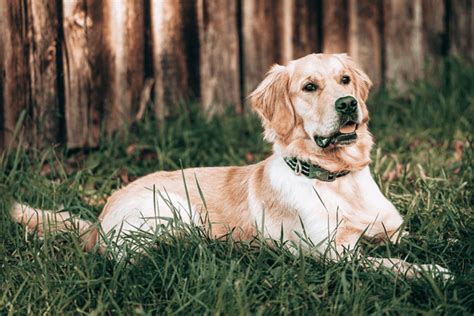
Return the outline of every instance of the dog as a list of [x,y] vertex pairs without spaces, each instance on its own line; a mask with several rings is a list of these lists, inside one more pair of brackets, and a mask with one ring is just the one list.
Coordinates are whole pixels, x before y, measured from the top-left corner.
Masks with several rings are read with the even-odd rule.
[[[193,168],[170,172],[160,171],[140,178],[114,193],[108,200],[98,220],[99,227],[90,222],[76,218],[68,212],[39,211],[26,205],[17,204],[13,207],[12,218],[43,234],[47,231],[78,228],[87,250],[97,247],[104,252],[108,240],[113,239],[121,246],[130,234],[137,231],[155,232],[157,228],[178,217],[183,223],[201,226],[211,237],[217,238],[228,235],[240,240],[249,239],[257,235],[294,244],[305,249],[315,249],[335,260],[345,252],[354,249],[362,236],[373,240],[398,242],[401,236],[402,217],[396,208],[381,192],[369,170],[371,148],[374,143],[368,128],[369,115],[366,102],[372,82],[353,59],[345,54],[312,54],[289,62],[286,66],[274,65],[259,85],[249,96],[250,104],[261,120],[264,128],[264,138],[273,145],[273,154],[265,160],[253,165],[244,166]],[[437,265],[414,265],[399,259],[388,259],[373,258],[373,265],[387,267],[398,273],[411,276],[425,270],[446,271]],[[302,242],[302,235],[312,242]]]

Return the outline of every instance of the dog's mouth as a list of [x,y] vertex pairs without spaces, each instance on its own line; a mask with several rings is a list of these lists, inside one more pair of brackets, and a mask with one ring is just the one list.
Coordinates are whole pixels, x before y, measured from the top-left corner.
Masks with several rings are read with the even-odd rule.
[[360,125],[350,119],[346,123],[342,124],[340,128],[337,132],[332,135],[327,137],[319,136],[314,136],[314,139],[317,145],[322,148],[325,148],[331,145],[338,146],[346,146],[351,145],[356,142],[357,138],[357,134],[356,132],[359,126]]

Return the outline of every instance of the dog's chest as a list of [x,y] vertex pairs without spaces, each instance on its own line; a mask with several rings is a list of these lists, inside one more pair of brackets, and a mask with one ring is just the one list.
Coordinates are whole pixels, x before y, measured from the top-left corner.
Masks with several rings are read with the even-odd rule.
[[[273,199],[269,198],[258,207],[252,207],[252,212],[257,223],[264,225],[266,234],[273,238],[280,236],[282,227],[287,239],[294,239],[294,234],[308,236],[314,244],[333,237],[338,228],[349,227],[363,230],[367,229],[377,231],[383,230],[385,225],[391,229],[392,223],[397,229],[401,222],[401,217],[393,206],[382,194],[370,175],[368,168],[358,172],[339,178],[334,182],[323,182],[306,178],[302,176],[296,176],[284,163],[277,158],[271,162],[268,171],[268,178],[273,189],[278,197],[279,203],[273,203]],[[268,214],[264,223],[258,218],[266,208]]]

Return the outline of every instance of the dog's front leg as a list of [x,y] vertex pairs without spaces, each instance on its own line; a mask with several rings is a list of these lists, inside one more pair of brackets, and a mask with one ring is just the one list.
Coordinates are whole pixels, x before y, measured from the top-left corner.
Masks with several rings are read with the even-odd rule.
[[350,227],[343,226],[337,228],[334,235],[330,239],[327,252],[328,257],[332,260],[337,260],[349,252],[353,252],[363,234],[363,231]]
[[374,268],[376,269],[385,268],[392,271],[398,275],[404,276],[409,279],[421,277],[424,274],[429,275],[432,277],[438,277],[444,280],[452,279],[452,274],[450,274],[449,270],[441,266],[434,264],[415,264],[407,262],[404,260],[396,258],[385,258],[367,257],[363,267],[368,268]]
[[[435,264],[414,264],[398,258],[385,258],[367,257],[363,262],[364,268],[371,269],[369,268],[377,269],[384,268],[389,270],[398,275],[404,276],[408,278],[414,278],[422,276],[424,273],[429,274],[434,277],[440,277],[446,280],[451,278],[452,276],[447,269]],[[357,244],[364,233],[363,231],[349,227],[340,227],[337,231],[335,238],[335,249],[329,252],[332,260],[336,260],[342,256],[345,252],[354,250]],[[398,231],[388,234],[391,232],[386,232],[385,236],[390,236],[390,240],[394,239],[398,241],[402,235],[406,233],[405,231]],[[351,258],[358,259],[362,259],[360,252],[355,252]]]

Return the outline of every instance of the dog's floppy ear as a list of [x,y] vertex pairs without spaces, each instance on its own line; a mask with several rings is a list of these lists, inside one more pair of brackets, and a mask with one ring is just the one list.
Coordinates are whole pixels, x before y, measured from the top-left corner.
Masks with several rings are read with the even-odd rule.
[[260,84],[249,96],[252,107],[258,114],[261,118],[266,131],[266,138],[273,142],[275,137],[269,136],[272,134],[277,134],[273,136],[285,137],[288,135],[295,123],[295,113],[289,95],[289,75],[286,67],[278,65],[274,65]]
[[355,74],[357,79],[355,82],[355,86],[356,90],[359,95],[359,96],[364,102],[367,100],[369,93],[370,88],[374,85],[366,73],[355,63],[355,67],[353,67],[353,70]]

